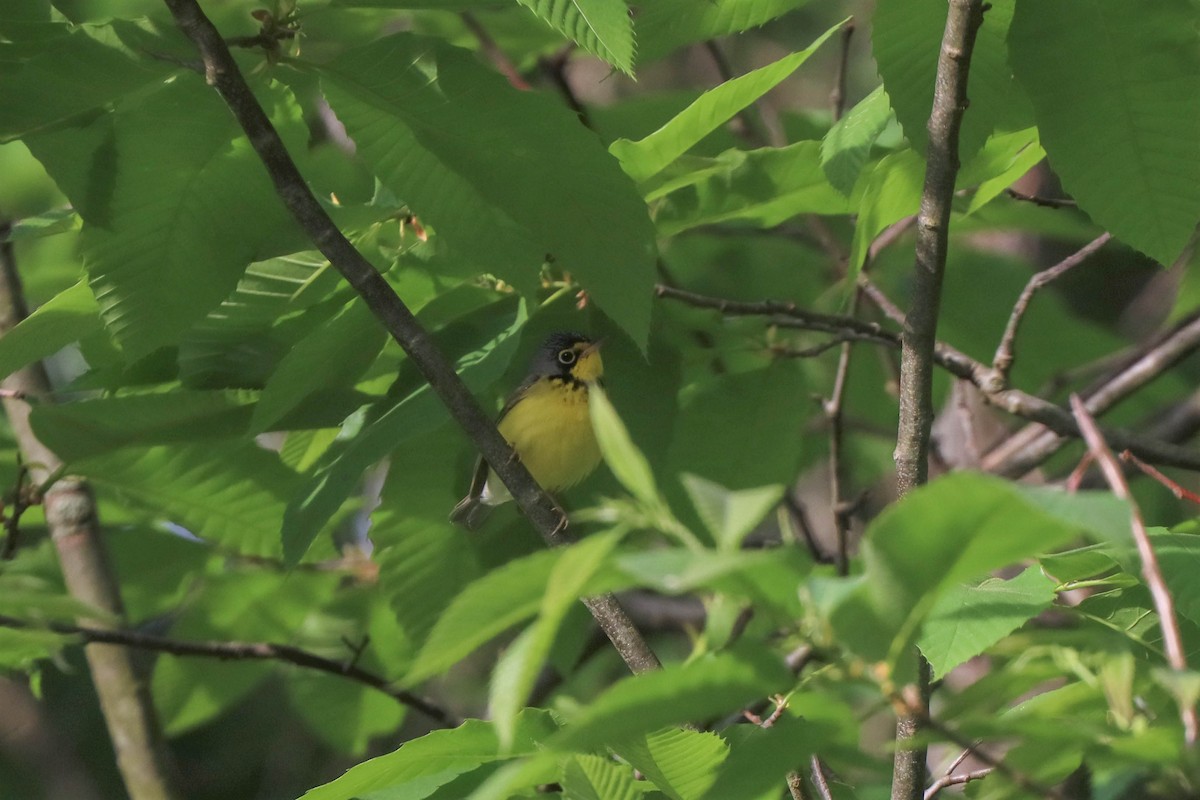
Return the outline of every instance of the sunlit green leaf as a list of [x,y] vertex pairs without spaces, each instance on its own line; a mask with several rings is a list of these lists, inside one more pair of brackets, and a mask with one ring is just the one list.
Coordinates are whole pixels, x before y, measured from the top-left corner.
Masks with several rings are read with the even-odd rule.
[[81,281],[45,303],[0,338],[0,376],[6,376],[26,365],[54,354],[63,348],[101,329],[99,310],[91,290]]
[[585,50],[608,62],[625,73],[632,74],[634,50],[633,26],[628,8],[622,0],[518,0],[553,28],[577,43]]
[[728,81],[707,92],[659,130],[636,142],[625,139],[617,140],[609,149],[620,161],[623,169],[637,181],[643,181],[655,175],[714,130],[781,82],[804,63],[843,23],[839,23],[819,37],[809,48],[785,57],[774,63]]

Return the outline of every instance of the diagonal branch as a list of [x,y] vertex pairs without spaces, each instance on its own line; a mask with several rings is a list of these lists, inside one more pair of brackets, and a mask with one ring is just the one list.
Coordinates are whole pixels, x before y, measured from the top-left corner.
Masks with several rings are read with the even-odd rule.
[[47,631],[67,637],[77,637],[88,643],[102,643],[181,656],[190,656],[229,660],[266,660],[277,661],[342,677],[380,691],[405,705],[417,710],[444,726],[453,727],[459,723],[452,714],[429,700],[408,691],[394,687],[389,681],[354,664],[336,661],[294,646],[262,642],[250,643],[223,641],[187,641],[152,635],[125,629],[106,629],[60,622],[36,623],[0,614],[0,627],[19,630]]
[[[1071,406],[1088,446],[1090,455],[1100,467],[1114,495],[1126,501],[1130,505],[1132,534],[1142,563],[1142,573],[1153,600],[1162,632],[1167,661],[1172,670],[1182,673],[1187,671],[1186,657],[1173,599],[1167,586],[1138,505],[1132,496],[1120,465],[1082,400],[1076,395],[1071,395]],[[1190,747],[1195,745],[1200,734],[1200,720],[1194,703],[1188,704],[1180,700],[1180,714],[1184,727],[1186,744]]]
[[[513,495],[515,502],[548,544],[555,546],[569,542],[563,519],[553,500],[541,489],[518,460],[434,342],[389,284],[344,236],[316,200],[271,123],[246,82],[219,33],[200,8],[197,0],[164,0],[181,31],[196,45],[204,62],[206,79],[221,95],[261,159],[283,203],[322,254],[338,270],[412,360],[448,410]],[[583,601],[634,673],[660,667],[658,660],[614,597],[610,593]]]

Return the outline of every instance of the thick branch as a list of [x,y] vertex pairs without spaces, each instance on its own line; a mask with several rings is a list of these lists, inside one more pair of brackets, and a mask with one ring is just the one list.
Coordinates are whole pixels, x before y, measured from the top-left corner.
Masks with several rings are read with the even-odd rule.
[[[167,748],[147,687],[139,678],[125,649],[93,644],[85,649],[85,655],[127,792],[133,800],[167,800],[178,796]],[[106,612],[115,620],[125,614],[119,588],[104,547],[95,502],[87,483],[67,477],[53,482],[42,499],[47,524],[70,596],[83,603]],[[5,378],[3,404],[14,436],[34,484],[38,486],[62,469],[62,461],[38,440],[29,423],[30,406],[21,397],[49,397],[51,388],[49,378],[39,361]],[[0,232],[0,336],[26,316],[27,310],[6,229]]]
[[[165,0],[181,31],[197,46],[205,66],[205,78],[221,95],[261,159],[283,203],[323,255],[341,273],[412,360],[454,418],[508,488],[516,502],[548,544],[559,545],[568,542],[560,513],[552,499],[539,487],[519,461],[444,356],[392,288],[344,236],[320,206],[240,72],[219,33],[194,0]],[[659,662],[611,594],[589,601],[588,606],[634,673],[659,667]]]
[[[1142,573],[1158,613],[1168,665],[1179,673],[1187,673],[1186,657],[1173,599],[1168,589],[1138,505],[1131,494],[1121,466],[1080,398],[1076,395],[1071,395],[1071,406],[1088,446],[1090,454],[1102,471],[1114,495],[1126,501],[1130,507],[1132,532],[1142,565]],[[1180,702],[1180,710],[1187,746],[1194,746],[1200,734],[1200,718],[1194,704]]]
[[266,660],[277,661],[338,676],[371,687],[424,714],[444,726],[453,727],[459,723],[450,713],[428,700],[405,690],[394,687],[387,680],[352,663],[342,663],[293,646],[263,642],[249,643],[222,641],[186,641],[151,635],[126,629],[108,629],[57,622],[39,624],[0,614],[0,627],[21,630],[46,630],[65,636],[77,637],[88,643],[102,643],[181,656],[190,656],[229,660]]

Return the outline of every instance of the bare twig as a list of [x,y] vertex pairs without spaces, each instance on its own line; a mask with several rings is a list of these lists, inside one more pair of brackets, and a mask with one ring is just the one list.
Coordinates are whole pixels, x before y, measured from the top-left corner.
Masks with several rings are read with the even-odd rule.
[[408,691],[395,687],[387,680],[358,666],[357,662],[368,641],[352,648],[352,659],[347,662],[339,662],[291,645],[262,642],[250,643],[223,641],[187,641],[152,635],[125,629],[106,629],[60,622],[36,623],[0,614],[0,627],[21,630],[43,630],[70,637],[77,637],[85,642],[94,642],[175,655],[238,661],[253,660],[276,661],[337,676],[368,686],[424,714],[441,725],[451,728],[460,722],[453,715],[431,701]]
[[842,28],[840,54],[833,87],[830,94],[830,103],[833,122],[840,120],[844,113],[846,98],[846,81],[848,68],[850,45],[855,29],[855,24],[853,18]]
[[[1130,507],[1132,532],[1142,564],[1142,574],[1154,602],[1163,636],[1164,646],[1168,665],[1177,672],[1187,672],[1187,662],[1173,599],[1168,589],[1138,505],[1132,496],[1120,465],[1082,400],[1075,394],[1070,399],[1072,410],[1083,434],[1090,452],[1104,474],[1113,494],[1127,502]],[[1184,727],[1186,744],[1190,747],[1195,745],[1200,734],[1200,722],[1195,705],[1181,703],[1180,714]]]
[[[1144,345],[1114,373],[1095,384],[1083,394],[1088,411],[1094,416],[1104,412],[1157,377],[1184,357],[1200,347],[1200,314],[1194,314],[1165,335]],[[1049,430],[1039,426],[1030,426],[1017,432],[984,456],[981,465],[984,470],[1009,477],[1017,477],[1037,467],[1061,447],[1063,430],[1056,428]],[[1139,456],[1158,463],[1168,463],[1147,455],[1129,447]],[[1126,448],[1106,433],[1106,437],[1115,447]]]
[[1121,461],[1129,463],[1166,488],[1178,499],[1185,500],[1195,504],[1200,504],[1200,495],[1184,487],[1151,465],[1138,458],[1127,449],[1120,454]]
[[1027,194],[1011,188],[1004,190],[1008,196],[1019,201],[1028,202],[1042,207],[1057,208],[1076,207],[1077,203],[1074,200],[1065,198],[1048,198],[1037,195]]
[[[661,285],[656,288],[656,296],[715,310],[731,316],[761,315],[771,319],[772,324],[830,333],[851,332],[868,341],[896,349],[900,347],[900,336],[877,324],[843,316],[822,314],[801,309],[792,303],[772,301],[744,302],[706,296],[687,291]],[[1039,424],[1052,431],[1052,435],[1078,437],[1079,429],[1070,412],[1040,397],[1015,389],[996,389],[990,367],[941,342],[935,342],[934,363],[956,377],[970,382],[978,388],[988,403],[1011,414]],[[1152,438],[1116,429],[1104,429],[1106,438],[1117,447],[1130,450],[1141,458],[1154,463],[1200,471],[1200,453]],[[864,295],[893,320],[903,319],[903,314],[879,288],[863,277],[860,282]],[[1180,342],[1176,341],[1170,351],[1175,352]]]
[[803,777],[799,771],[793,771],[787,775],[787,784],[790,797],[794,800],[808,800],[804,784]]
[[993,365],[1001,382],[1007,384],[1009,373],[1015,357],[1015,342],[1019,327],[1036,292],[1083,262],[1107,243],[1112,235],[1106,232],[1057,264],[1039,272],[1031,277],[1015,304],[994,356]]
[[950,786],[965,784],[972,781],[982,779],[992,773],[993,768],[989,767],[964,773],[943,775],[931,784],[924,792],[924,800],[931,800],[939,794],[941,790]]
[[[181,31],[196,45],[204,62],[206,79],[221,95],[261,159],[283,203],[323,255],[338,270],[412,360],[436,394],[513,495],[519,507],[549,545],[556,546],[569,542],[557,504],[538,486],[504,440],[434,342],[384,278],[341,233],[314,196],[238,68],[219,33],[200,8],[197,0],[164,0]],[[583,601],[631,669],[636,672],[657,668],[661,665],[611,593]]]
[[17,459],[17,472],[12,492],[12,501],[10,507],[5,509],[4,519],[5,539],[3,545],[0,549],[0,560],[12,560],[16,554],[20,533],[20,520],[29,503],[27,495],[28,487],[28,471],[18,452]]
[[[47,399],[51,393],[51,382],[41,362],[34,362],[8,376],[2,384],[8,396],[1,399],[11,430],[34,485],[41,488],[42,507],[68,592],[77,601],[107,613],[111,619],[118,620],[125,614],[120,591],[103,542],[96,506],[88,485],[82,480],[61,477],[63,462],[37,438],[30,424],[31,404],[14,396]],[[178,796],[172,763],[147,687],[138,677],[127,650],[101,645],[89,645],[84,652],[125,787],[132,800],[167,800]],[[27,308],[6,224],[0,226],[0,336],[7,332],[27,316]]]
[[810,757],[812,781],[818,792],[823,800],[834,800],[828,782],[824,773],[824,766],[820,760],[815,754]]
[[538,64],[541,71],[555,86],[566,103],[576,114],[580,121],[585,127],[592,128],[590,117],[586,108],[579,99],[574,90],[567,75],[567,67],[574,49],[574,43],[565,46],[552,56],[539,59]]
[[529,85],[512,61],[487,30],[471,12],[463,10],[460,14],[460,19],[476,39],[483,53],[514,88],[525,91],[530,89]]

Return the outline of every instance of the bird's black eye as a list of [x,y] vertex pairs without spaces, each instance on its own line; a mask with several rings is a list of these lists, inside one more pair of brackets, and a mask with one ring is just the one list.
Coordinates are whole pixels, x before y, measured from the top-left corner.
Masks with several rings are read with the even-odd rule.
[[573,349],[564,349],[557,354],[558,362],[564,365],[571,365],[576,361],[577,355]]

